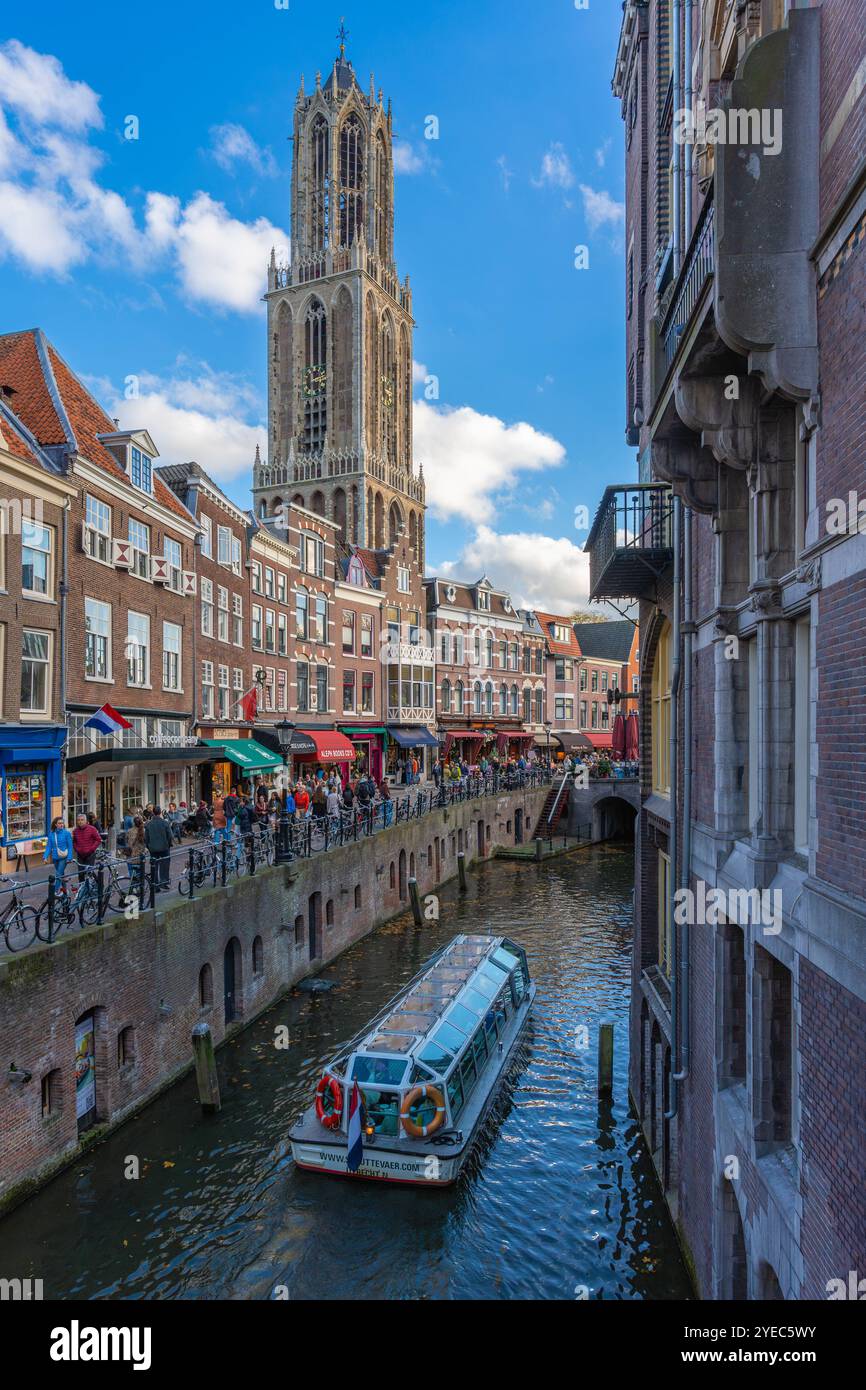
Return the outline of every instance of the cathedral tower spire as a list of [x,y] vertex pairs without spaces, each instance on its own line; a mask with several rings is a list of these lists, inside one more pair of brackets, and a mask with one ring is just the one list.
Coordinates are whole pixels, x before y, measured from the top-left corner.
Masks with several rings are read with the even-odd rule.
[[341,20],[338,54],[328,78],[308,94],[302,80],[294,111],[290,265],[270,264],[268,286],[269,460],[254,471],[254,498],[258,515],[271,515],[280,503],[294,500],[337,522],[344,540],[372,548],[387,548],[407,536],[419,564],[423,566],[424,483],[413,467],[412,426],[412,305],[408,279],[400,282],[394,259],[394,173],[390,115],[372,91],[365,95],[345,54],[348,32]]

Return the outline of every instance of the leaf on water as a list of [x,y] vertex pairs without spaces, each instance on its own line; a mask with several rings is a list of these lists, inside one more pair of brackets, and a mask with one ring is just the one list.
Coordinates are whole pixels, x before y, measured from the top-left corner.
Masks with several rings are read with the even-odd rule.
[[166,1160],[162,1162],[165,1169],[169,1169],[175,1167],[175,1162]]

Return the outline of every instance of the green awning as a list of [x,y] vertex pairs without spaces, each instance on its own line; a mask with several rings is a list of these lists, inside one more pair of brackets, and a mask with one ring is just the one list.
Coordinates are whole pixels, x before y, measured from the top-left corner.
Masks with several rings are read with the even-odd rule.
[[254,740],[250,739],[225,740],[203,739],[203,743],[210,747],[222,750],[226,758],[241,768],[249,772],[275,769],[282,766],[281,758]]

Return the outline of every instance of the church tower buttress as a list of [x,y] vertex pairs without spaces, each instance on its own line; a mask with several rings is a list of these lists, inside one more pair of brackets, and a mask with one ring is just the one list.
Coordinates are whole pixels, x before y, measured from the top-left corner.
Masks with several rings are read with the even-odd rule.
[[341,41],[340,53],[325,84],[317,73],[314,90],[307,94],[302,80],[294,111],[290,264],[279,265],[272,251],[267,291],[269,431],[268,462],[254,465],[253,494],[257,516],[273,516],[284,503],[295,502],[336,522],[344,541],[373,549],[387,549],[403,539],[424,572],[424,479],[414,471],[412,433],[412,306],[409,279],[399,280],[394,260],[394,185],[391,111],[373,85],[363,94]]

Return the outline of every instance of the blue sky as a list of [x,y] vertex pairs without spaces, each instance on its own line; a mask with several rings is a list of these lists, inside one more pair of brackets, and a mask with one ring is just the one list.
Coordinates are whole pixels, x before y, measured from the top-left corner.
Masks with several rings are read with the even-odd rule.
[[[416,457],[428,477],[428,569],[473,578],[483,571],[528,603],[560,610],[582,600],[587,571],[573,509],[594,509],[604,485],[634,476],[634,454],[624,446],[622,132],[610,84],[621,13],[611,0],[516,3],[354,4],[345,1],[349,56],[365,90],[371,73],[393,103],[397,149],[396,244],[398,269],[414,283],[415,360],[439,380],[439,399],[416,407]],[[291,115],[300,76],[330,71],[342,9],[313,0],[196,6],[152,2],[147,9],[92,3],[83,11],[51,1],[19,12],[14,30],[0,36],[0,294],[3,331],[40,325],[114,415],[150,430],[165,462],[195,457],[247,506],[248,468],[265,420],[265,328],[260,296],[270,244],[288,240]],[[574,269],[575,246],[589,246],[589,270]],[[439,139],[425,140],[425,118],[438,118]],[[138,139],[123,136],[129,116],[138,118]]]

